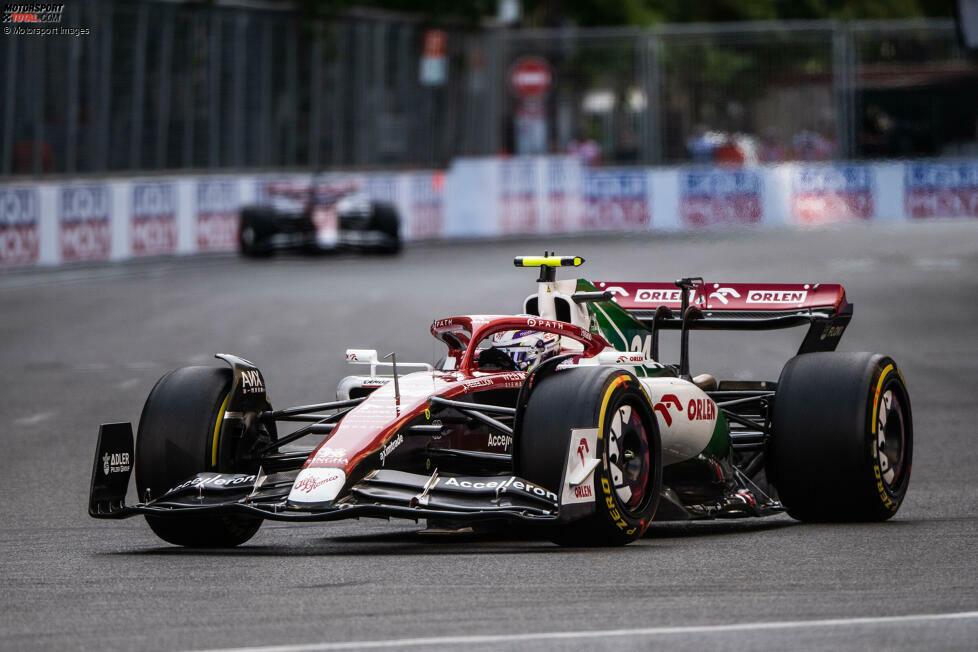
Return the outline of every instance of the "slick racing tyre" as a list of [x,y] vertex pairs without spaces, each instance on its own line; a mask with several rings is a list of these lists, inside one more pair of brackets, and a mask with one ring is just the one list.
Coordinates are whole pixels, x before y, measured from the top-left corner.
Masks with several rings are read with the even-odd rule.
[[662,480],[660,435],[649,401],[638,380],[630,373],[621,369],[605,367],[568,369],[548,375],[537,381],[522,417],[516,439],[516,474],[561,495],[563,470],[572,442],[572,429],[599,429],[595,457],[599,462],[590,480],[592,494],[595,498],[595,513],[588,517],[558,526],[550,536],[558,544],[576,546],[602,546],[623,545],[639,539],[648,527],[657,508]]
[[396,208],[391,204],[379,202],[372,202],[372,221],[371,228],[385,235],[386,242],[375,249],[375,253],[391,255],[399,253],[402,247],[400,235],[400,220]]
[[240,217],[239,236],[239,253],[246,257],[265,257],[270,256],[275,252],[270,240],[275,231],[275,216],[272,210],[254,207],[242,209]]
[[[140,418],[135,448],[135,480],[139,499],[154,498],[201,472],[253,472],[257,469],[242,468],[233,449],[235,442],[225,441],[220,435],[232,379],[231,370],[211,367],[184,367],[171,372],[158,381],[146,401]],[[248,541],[258,530],[263,520],[255,517],[234,515],[159,516],[147,514],[146,519],[152,530],[162,539],[172,544],[190,547],[232,547]]]
[[893,360],[880,354],[824,352],[799,355],[785,365],[778,384],[773,411],[772,434],[767,453],[767,472],[789,514],[802,521],[885,521],[896,513],[906,493],[911,473],[913,446],[912,416],[908,392],[901,374]]

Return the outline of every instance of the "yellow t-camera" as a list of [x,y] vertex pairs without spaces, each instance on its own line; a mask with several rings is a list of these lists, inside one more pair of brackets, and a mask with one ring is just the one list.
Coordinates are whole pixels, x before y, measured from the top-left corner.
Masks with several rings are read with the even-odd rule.
[[577,256],[557,256],[545,251],[544,256],[518,256],[514,258],[514,265],[518,267],[540,267],[540,276],[537,282],[551,282],[555,281],[555,268],[567,266],[579,266],[585,262],[583,257]]

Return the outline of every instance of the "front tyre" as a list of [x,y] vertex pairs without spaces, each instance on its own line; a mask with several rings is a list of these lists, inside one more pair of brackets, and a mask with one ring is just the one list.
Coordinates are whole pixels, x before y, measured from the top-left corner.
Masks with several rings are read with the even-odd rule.
[[275,232],[275,213],[271,210],[258,207],[250,207],[242,210],[240,215],[239,234],[239,252],[242,256],[251,258],[268,257],[274,253],[274,249],[271,243],[271,238]]
[[392,204],[375,201],[372,205],[372,213],[371,228],[383,235],[385,241],[374,249],[376,254],[393,255],[399,253],[403,247],[400,234],[400,220],[398,212]]
[[[237,472],[247,470],[234,468],[236,455],[231,454],[234,443],[221,437],[221,428],[231,386],[231,369],[206,367],[186,367],[170,372],[158,381],[146,401],[140,418],[135,448],[135,478],[138,498],[143,499],[158,497],[173,487],[201,472]],[[151,529],[163,540],[176,545],[191,547],[232,547],[245,542],[255,535],[262,522],[261,518],[233,515],[156,516],[147,514],[145,518]]]
[[542,378],[534,388],[522,418],[516,445],[516,474],[561,495],[563,469],[570,447],[577,444],[572,439],[574,429],[598,429],[596,457],[599,461],[590,481],[595,499],[595,512],[591,516],[559,526],[552,533],[552,539],[561,545],[580,546],[602,546],[623,545],[639,539],[649,526],[656,510],[661,489],[661,448],[658,427],[648,399],[639,382],[631,373],[617,368],[596,367],[564,370]]
[[913,431],[909,395],[901,374],[893,359],[879,354],[824,352],[799,355],[788,362],[783,369],[776,394],[767,462],[768,476],[776,487],[782,502],[790,515],[802,521],[883,521],[894,515],[905,497],[912,467]]

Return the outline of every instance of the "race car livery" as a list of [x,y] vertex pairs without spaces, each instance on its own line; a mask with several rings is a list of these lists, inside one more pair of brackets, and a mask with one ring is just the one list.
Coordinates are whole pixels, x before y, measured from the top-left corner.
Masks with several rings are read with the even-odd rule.
[[[523,301],[522,312],[512,315],[462,315],[435,319],[429,331],[447,349],[438,364],[398,362],[393,354],[382,360],[375,350],[348,349],[346,361],[366,371],[340,380],[334,400],[279,409],[270,406],[262,371],[244,358],[219,353],[226,367],[184,367],[161,377],[145,403],[134,441],[131,423],[102,424],[92,476],[89,512],[95,518],[122,518],[142,513],[155,533],[170,543],[194,547],[233,546],[251,539],[263,521],[327,521],[365,516],[422,520],[443,528],[512,521],[531,524],[552,541],[566,545],[620,545],[639,539],[655,520],[763,516],[784,512],[804,521],[881,521],[894,515],[907,492],[912,460],[912,422],[908,390],[894,361],[884,355],[834,351],[854,312],[841,285],[714,283],[691,277],[671,283],[556,280],[556,268],[582,265],[582,257],[549,255],[516,257],[516,266],[540,268],[536,291]],[[689,333],[697,329],[758,330],[807,326],[798,354],[787,362],[778,380],[722,380],[690,372]],[[662,329],[680,331],[679,363],[661,363],[658,340]],[[134,470],[138,503],[127,506],[125,496]]]

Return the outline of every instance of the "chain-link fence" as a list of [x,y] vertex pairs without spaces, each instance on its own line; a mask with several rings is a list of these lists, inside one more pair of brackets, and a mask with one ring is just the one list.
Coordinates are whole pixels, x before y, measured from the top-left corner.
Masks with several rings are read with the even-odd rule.
[[[793,160],[822,160],[911,156],[974,155],[978,147],[978,63],[960,50],[952,22],[931,20],[842,23],[830,21],[666,26],[652,30],[611,30],[545,31],[507,34],[500,54],[504,70],[512,70],[520,57],[539,56],[550,62],[556,83],[546,104],[547,151],[580,151],[582,141],[592,144],[587,154],[605,163],[760,163]],[[502,118],[514,137],[502,139],[506,150],[519,152],[519,102],[514,102],[506,78],[499,78],[496,87],[507,98]]]
[[736,162],[738,158],[767,162],[808,156],[806,139],[824,138],[825,158],[836,155],[833,132],[840,118],[835,90],[834,31],[829,25],[784,25],[712,30],[691,29],[659,35],[653,40],[658,56],[660,99],[660,150],[649,154],[669,163],[684,160]]
[[978,154],[978,59],[966,56],[962,51],[951,24],[942,24],[939,28],[930,23],[909,24],[896,31],[888,23],[863,23],[850,30],[852,100],[854,107],[852,153],[860,158],[879,158],[899,156],[973,156]]
[[418,67],[425,27],[417,21],[368,18],[308,23],[292,12],[168,2],[86,1],[66,5],[60,27],[88,29],[91,33],[75,36],[8,35],[2,42],[1,120],[2,173],[26,174],[182,169],[441,165],[459,152],[480,153],[493,148],[483,137],[481,121],[487,86],[478,84],[478,66],[485,63],[484,37],[456,30],[447,37],[447,73],[442,83],[428,86],[419,82]]
[[[978,64],[960,51],[951,21],[838,23],[829,21],[561,30],[435,29],[403,15],[375,15],[311,22],[290,11],[174,2],[78,0],[65,6],[61,27],[90,31],[79,35],[6,35],[1,43],[0,138],[3,174],[89,173],[197,169],[433,167],[461,155],[573,152],[596,164],[648,164],[689,162],[745,162],[974,154],[978,146]],[[432,53],[427,44],[434,33],[444,45]]]

